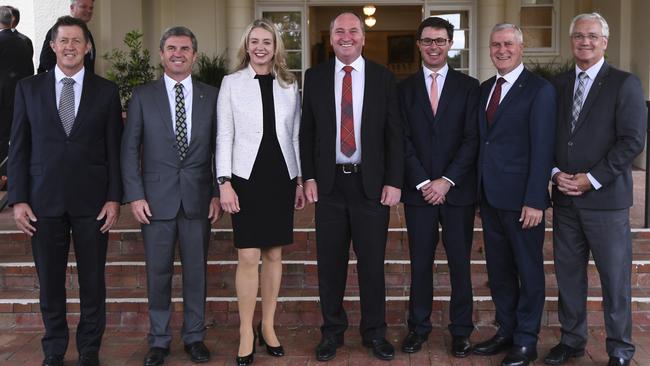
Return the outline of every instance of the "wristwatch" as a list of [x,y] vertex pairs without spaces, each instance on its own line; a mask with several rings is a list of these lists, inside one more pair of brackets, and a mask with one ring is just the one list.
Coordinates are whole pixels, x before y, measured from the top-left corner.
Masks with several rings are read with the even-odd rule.
[[231,181],[231,178],[226,176],[222,176],[217,178],[217,182],[219,185],[223,185],[226,181],[227,182]]

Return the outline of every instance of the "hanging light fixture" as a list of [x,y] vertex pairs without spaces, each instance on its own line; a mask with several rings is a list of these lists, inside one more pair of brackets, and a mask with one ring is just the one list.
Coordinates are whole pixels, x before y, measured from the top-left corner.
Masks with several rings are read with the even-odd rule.
[[372,16],[368,16],[364,21],[365,24],[370,28],[371,28],[375,25],[377,21],[375,20],[377,19]]
[[[376,11],[376,7],[374,5],[368,4],[370,5],[365,5],[363,8],[363,12],[367,17],[371,17],[375,12]],[[366,19],[366,23],[367,25],[367,21]],[[376,23],[376,20],[375,21]],[[373,24],[374,26],[374,23]]]

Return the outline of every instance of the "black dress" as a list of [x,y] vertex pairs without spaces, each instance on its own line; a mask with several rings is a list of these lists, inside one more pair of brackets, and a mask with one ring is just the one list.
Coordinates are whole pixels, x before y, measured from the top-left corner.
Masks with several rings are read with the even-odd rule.
[[256,75],[261,91],[263,110],[263,136],[249,180],[233,175],[231,183],[238,197],[240,206],[240,212],[232,215],[232,221],[234,236],[234,247],[239,248],[263,248],[291,244],[293,240],[293,219],[296,179],[290,179],[287,167],[276,134],[273,92],[273,75],[267,75]]

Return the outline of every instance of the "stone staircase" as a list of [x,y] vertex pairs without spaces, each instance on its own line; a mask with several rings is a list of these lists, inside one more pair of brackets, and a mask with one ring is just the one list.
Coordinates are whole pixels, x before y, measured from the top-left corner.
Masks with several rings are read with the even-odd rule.
[[[124,207],[123,215],[117,228],[110,233],[106,268],[108,327],[131,330],[145,330],[148,326],[144,250],[140,231]],[[31,247],[27,236],[12,229],[11,215],[3,212],[0,218],[0,330],[15,329],[38,329],[42,327],[38,302],[38,282],[31,254]],[[283,255],[284,268],[276,320],[279,325],[298,325],[319,326],[321,321],[319,308],[315,251],[315,234],[313,228],[313,207],[296,215],[295,244],[285,247]],[[232,234],[228,217],[224,218],[212,231],[208,262],[207,321],[217,326],[238,324],[234,276],[236,265],[236,252],[232,245]],[[404,325],[407,314],[410,277],[409,270],[407,234],[402,224],[403,214],[402,207],[391,210],[391,223],[386,254],[387,320],[388,325]],[[632,271],[633,318],[635,325],[650,326],[650,230],[633,229],[633,247],[634,259]],[[483,252],[482,230],[477,219],[472,256],[472,277],[475,303],[474,318],[477,325],[492,324],[494,317],[494,307],[491,301]],[[432,320],[435,325],[447,325],[450,290],[449,272],[442,245],[439,245],[435,267],[433,310]],[[545,244],[546,303],[542,326],[557,326],[557,288],[553,265],[551,231],[547,228]],[[588,305],[590,325],[603,325],[601,293],[596,269],[592,261],[589,267],[590,283]],[[348,285],[345,304],[352,325],[359,322],[359,304],[355,260],[352,252],[348,275]],[[71,250],[67,283],[69,319],[74,325],[78,317],[79,305],[76,264]],[[177,259],[173,281],[174,311],[172,325],[179,326],[182,321],[182,293],[180,263]]]

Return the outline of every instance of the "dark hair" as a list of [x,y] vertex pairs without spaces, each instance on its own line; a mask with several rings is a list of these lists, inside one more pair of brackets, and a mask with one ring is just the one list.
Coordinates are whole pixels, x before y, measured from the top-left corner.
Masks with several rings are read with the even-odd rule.
[[164,49],[164,45],[167,39],[173,36],[186,36],[190,38],[194,52],[198,52],[198,42],[195,36],[192,31],[188,28],[183,26],[175,26],[166,29],[163,34],[160,41],[160,50],[163,51]]
[[445,19],[438,17],[428,17],[422,21],[417,30],[417,39],[420,39],[424,28],[429,27],[433,28],[444,29],[447,31],[448,37],[451,40],[453,40],[454,25]]
[[365,27],[364,22],[360,16],[356,13],[352,11],[347,11],[347,10],[339,13],[331,20],[329,30],[330,28],[330,33],[332,33],[335,20],[342,15],[346,14],[350,14],[356,17],[360,24],[360,27],[362,32],[365,36]]
[[0,6],[0,24],[7,27],[11,28],[12,24],[12,16],[11,9],[7,6]]
[[58,35],[59,27],[64,26],[77,26],[81,28],[83,32],[86,43],[90,41],[90,33],[88,28],[85,22],[80,19],[75,18],[71,16],[63,16],[58,18],[56,22],[52,28],[51,38],[52,42],[56,40]]
[[12,15],[14,18],[12,26],[13,27],[15,28],[18,24],[20,20],[20,13],[19,9],[12,6],[7,6],[10,10]]

